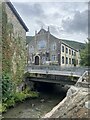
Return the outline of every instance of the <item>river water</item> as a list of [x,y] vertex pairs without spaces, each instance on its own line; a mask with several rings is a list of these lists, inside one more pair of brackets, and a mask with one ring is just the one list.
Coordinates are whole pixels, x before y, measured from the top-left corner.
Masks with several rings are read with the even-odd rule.
[[56,88],[55,84],[54,87],[49,85],[49,86],[46,87],[47,89],[44,88],[45,86],[40,89],[42,90],[39,90],[40,94],[38,98],[33,98],[33,99],[31,98],[27,99],[22,103],[20,103],[16,104],[14,108],[11,108],[5,113],[3,115],[4,118],[40,118],[46,114],[48,112],[55,106],[64,98],[66,94],[61,90],[56,89]]

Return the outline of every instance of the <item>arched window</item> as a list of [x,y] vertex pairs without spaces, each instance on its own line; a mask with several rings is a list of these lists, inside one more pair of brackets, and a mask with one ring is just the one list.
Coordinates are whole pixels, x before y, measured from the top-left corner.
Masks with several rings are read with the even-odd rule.
[[66,64],[68,64],[68,57],[66,57]]
[[64,46],[62,46],[62,52],[64,52]]
[[68,53],[68,48],[66,46],[66,53]]
[[38,42],[38,49],[42,49],[46,48],[46,41],[44,40],[42,40]]
[[71,49],[69,49],[69,53],[71,56]]
[[51,50],[56,50],[56,42],[55,42],[51,44]]
[[64,56],[62,56],[62,64],[64,64]]

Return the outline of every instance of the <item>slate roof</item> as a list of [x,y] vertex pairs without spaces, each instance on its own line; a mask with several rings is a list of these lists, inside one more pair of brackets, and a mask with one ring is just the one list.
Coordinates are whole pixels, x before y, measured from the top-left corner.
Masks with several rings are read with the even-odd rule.
[[6,1],[7,4],[14,14],[19,21],[20,23],[26,31],[26,32],[29,31],[29,30],[25,24],[20,16],[10,1]]

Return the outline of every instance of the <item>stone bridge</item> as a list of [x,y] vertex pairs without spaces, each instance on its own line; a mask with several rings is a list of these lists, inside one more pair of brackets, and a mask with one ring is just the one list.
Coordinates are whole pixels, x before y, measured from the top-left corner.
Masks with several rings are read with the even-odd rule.
[[46,82],[50,83],[63,84],[74,85],[81,76],[87,69],[88,71],[88,68],[84,67],[67,67],[51,66],[43,66],[34,65],[30,66],[27,66],[25,72],[26,73],[28,73],[33,74],[29,77],[28,78],[29,81]]

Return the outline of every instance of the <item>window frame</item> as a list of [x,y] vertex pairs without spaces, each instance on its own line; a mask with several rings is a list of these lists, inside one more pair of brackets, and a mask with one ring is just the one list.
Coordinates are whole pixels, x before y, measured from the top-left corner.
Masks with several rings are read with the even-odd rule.
[[66,64],[68,64],[68,57],[66,57]]
[[65,46],[62,45],[62,52],[66,51],[65,50]]
[[66,46],[66,52],[68,55],[68,48]]
[[65,58],[66,57],[62,56],[62,64],[65,64]]
[[69,64],[71,64],[71,58],[69,58]]
[[69,49],[69,55],[71,55],[71,49]]

